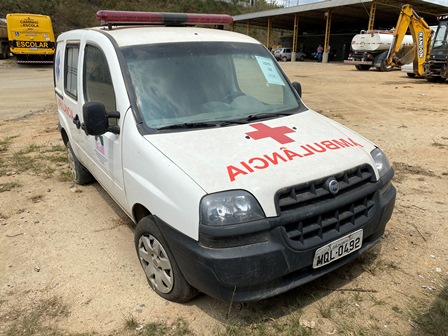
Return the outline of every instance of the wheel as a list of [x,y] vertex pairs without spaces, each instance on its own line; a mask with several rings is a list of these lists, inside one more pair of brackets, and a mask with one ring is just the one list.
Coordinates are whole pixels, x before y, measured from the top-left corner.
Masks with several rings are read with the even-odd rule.
[[298,60],[300,61],[304,61],[305,59],[306,58],[302,55],[303,56],[300,56]]
[[73,180],[76,184],[83,185],[93,182],[94,180],[93,176],[90,173],[79,161],[76,157],[71,146],[70,141],[68,141],[66,145],[67,149],[68,160],[71,173],[72,173]]
[[0,58],[3,59],[8,59],[9,57],[9,50],[7,46],[6,45],[2,45],[1,48],[1,54]]
[[144,217],[137,225],[135,232],[135,245],[138,256],[147,278],[150,287],[160,296],[170,301],[181,303],[187,302],[194,298],[199,292],[187,282],[180,270],[168,246],[156,224],[151,217]]
[[362,71],[366,71],[370,69],[371,67],[370,65],[366,65],[362,64],[360,65],[355,65],[356,69]]
[[438,76],[432,76],[434,77],[427,76],[426,79],[428,82],[437,83],[443,83],[445,80],[445,78]]
[[287,62],[287,60],[288,60],[286,56],[283,56],[282,59],[283,62]]
[[394,68],[391,66],[386,64],[386,60],[384,58],[381,63],[381,65],[380,70],[386,72],[388,72],[392,70]]
[[415,78],[416,76],[416,74],[414,73],[407,73],[407,76],[411,78]]

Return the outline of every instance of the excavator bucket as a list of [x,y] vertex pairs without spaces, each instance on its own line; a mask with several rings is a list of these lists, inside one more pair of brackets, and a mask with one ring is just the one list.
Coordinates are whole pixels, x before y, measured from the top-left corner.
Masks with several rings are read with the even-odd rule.
[[403,45],[402,47],[397,53],[394,58],[394,60],[397,66],[401,66],[413,62],[413,61],[415,57],[415,45]]

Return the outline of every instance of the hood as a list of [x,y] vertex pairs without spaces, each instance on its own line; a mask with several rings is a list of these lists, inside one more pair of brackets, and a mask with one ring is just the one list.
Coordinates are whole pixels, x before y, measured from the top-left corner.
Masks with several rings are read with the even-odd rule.
[[261,204],[267,216],[276,216],[274,196],[279,189],[332,175],[365,163],[375,166],[370,153],[375,147],[371,142],[336,122],[311,110],[285,117],[258,121],[248,124],[216,128],[161,134],[146,135],[145,138],[195,181],[207,194],[226,190],[243,189],[253,194]]

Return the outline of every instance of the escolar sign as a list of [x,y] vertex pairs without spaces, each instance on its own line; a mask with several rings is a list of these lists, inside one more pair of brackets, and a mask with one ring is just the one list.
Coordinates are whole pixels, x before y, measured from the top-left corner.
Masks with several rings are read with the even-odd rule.
[[41,41],[14,41],[14,45],[12,46],[19,48],[51,48],[53,45],[53,43]]

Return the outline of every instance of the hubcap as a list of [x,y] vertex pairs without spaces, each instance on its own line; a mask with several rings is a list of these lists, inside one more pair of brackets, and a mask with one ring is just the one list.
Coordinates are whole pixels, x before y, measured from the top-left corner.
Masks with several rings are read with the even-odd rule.
[[167,254],[160,242],[153,236],[141,236],[139,240],[138,251],[139,257],[143,268],[150,283],[153,288],[156,289],[162,293],[169,293],[173,287],[173,274],[171,264]]

